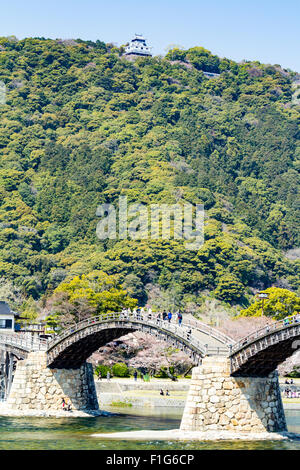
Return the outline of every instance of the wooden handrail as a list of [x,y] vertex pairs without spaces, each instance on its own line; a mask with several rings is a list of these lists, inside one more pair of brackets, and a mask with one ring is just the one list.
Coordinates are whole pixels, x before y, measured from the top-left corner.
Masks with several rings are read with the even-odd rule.
[[190,328],[192,325],[188,323],[182,324],[180,327],[174,320],[170,322],[167,320],[158,319],[152,316],[149,318],[149,314],[135,313],[110,313],[108,314],[90,317],[70,327],[53,339],[48,340],[47,346],[49,350],[53,348],[67,337],[84,329],[90,326],[101,323],[105,323],[113,321],[131,321],[151,326],[159,326],[159,329],[163,331],[173,333],[177,338],[185,341],[188,340],[190,345],[199,351],[202,355],[207,354],[214,354],[216,351],[226,353],[228,352],[228,348],[216,347],[209,347],[202,343],[189,332]]
[[272,324],[266,326],[244,337],[234,344],[231,348],[231,352],[232,354],[236,352],[257,339],[259,339],[277,331],[283,331],[287,327],[296,325],[300,323],[300,315],[297,314],[278,321]]

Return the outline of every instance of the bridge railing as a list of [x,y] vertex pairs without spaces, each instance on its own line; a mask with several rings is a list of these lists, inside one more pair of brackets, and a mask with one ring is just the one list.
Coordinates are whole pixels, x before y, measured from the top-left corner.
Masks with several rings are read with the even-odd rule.
[[120,321],[124,322],[128,321],[132,321],[151,326],[159,327],[159,329],[169,332],[182,339],[188,341],[190,346],[192,346],[204,355],[213,354],[228,353],[228,348],[224,347],[209,347],[208,345],[201,343],[198,339],[193,336],[191,328],[193,324],[186,323],[179,326],[176,321],[167,322],[168,320],[157,319],[154,314],[130,313],[124,313],[110,313],[102,315],[90,317],[77,323],[70,327],[54,338],[47,341],[47,348],[50,349],[70,335],[97,323],[104,323],[114,321]]
[[0,344],[4,344],[19,348],[29,352],[32,351],[46,350],[47,346],[47,341],[35,338],[32,339],[27,337],[21,333],[17,333],[5,334],[0,333]]
[[189,319],[187,320],[183,320],[182,324],[185,325],[190,326],[200,331],[205,333],[214,338],[218,340],[226,345],[230,345],[234,343],[235,341],[231,338],[223,333],[212,327],[202,322],[201,322],[197,320]]
[[228,347],[213,347],[203,343],[199,339],[194,337],[191,329],[192,325],[190,322],[182,323],[181,327],[175,320],[171,321],[153,318],[148,320],[147,322],[150,326],[152,324],[158,326],[162,329],[173,333],[177,336],[185,340],[188,340],[190,345],[195,346],[199,350],[205,355],[210,354],[210,355],[222,353],[228,353]]
[[[116,313],[111,313],[94,316],[88,318],[71,326],[58,335],[51,339],[44,339],[33,336],[31,338],[20,332],[16,333],[4,334],[0,333],[0,343],[10,345],[29,352],[32,351],[46,350],[53,347],[74,333],[100,322],[103,323],[114,321],[132,321],[147,325],[156,327],[162,331],[173,333],[177,337],[188,342],[189,346],[199,351],[202,355],[223,354],[228,353],[228,347],[224,346],[217,347],[206,345],[193,335],[192,329],[196,329],[205,333],[211,336],[217,337],[218,333],[214,329],[203,323],[191,320],[186,320],[180,326],[174,317],[170,323],[168,320],[158,319],[155,314],[144,313],[130,313],[118,312]],[[221,332],[220,337],[227,339]]]
[[120,318],[121,313],[107,313],[109,314],[104,314],[96,316],[90,317],[86,319],[76,323],[75,324],[65,329],[60,333],[53,338],[47,340],[47,344],[48,348],[52,347],[59,342],[71,334],[76,332],[89,326],[99,322],[107,322],[115,320]]
[[286,328],[290,326],[298,325],[300,322],[300,315],[296,313],[296,315],[288,317],[284,319],[277,321],[251,333],[242,338],[237,342],[230,348],[231,350],[230,354],[232,354],[243,348],[252,342],[258,339],[266,336],[274,332],[279,331]]

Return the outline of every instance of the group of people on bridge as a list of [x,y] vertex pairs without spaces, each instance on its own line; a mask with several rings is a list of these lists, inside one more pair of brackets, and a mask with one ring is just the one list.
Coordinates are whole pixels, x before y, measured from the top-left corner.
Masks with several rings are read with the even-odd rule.
[[143,307],[139,307],[132,310],[132,312],[130,308],[127,308],[129,309],[123,308],[121,314],[122,315],[126,318],[128,315],[133,314],[139,320],[143,320],[144,318],[150,320],[156,319],[158,323],[162,320],[164,321],[168,321],[168,323],[171,323],[172,318],[176,317],[177,319],[178,325],[181,326],[183,317],[181,312],[177,311],[174,315],[170,309],[167,313],[164,309],[162,313],[160,312],[156,314],[153,313],[151,308],[144,309]]
[[284,318],[283,323],[286,326],[290,324],[299,323],[300,323],[300,314],[298,314],[294,315],[288,316]]

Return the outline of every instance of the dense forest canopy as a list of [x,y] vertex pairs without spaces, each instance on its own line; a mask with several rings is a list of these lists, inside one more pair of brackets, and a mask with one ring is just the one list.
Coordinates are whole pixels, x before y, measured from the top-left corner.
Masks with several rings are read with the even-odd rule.
[[[299,292],[299,256],[289,256],[299,245],[299,229],[300,107],[295,95],[300,79],[298,74],[275,65],[264,65],[258,62],[237,63],[228,59],[221,59],[202,47],[195,47],[185,51],[173,48],[165,57],[140,58],[131,62],[122,55],[123,49],[100,41],[56,40],[41,38],[18,39],[1,37],[0,42],[0,79],[7,86],[6,104],[1,106],[0,145],[0,286],[34,301],[48,298],[60,284],[97,270],[114,276],[141,305],[152,299],[170,299],[175,308],[200,303],[207,294],[228,303],[246,306],[254,292],[274,285]],[[103,203],[117,204],[119,195],[126,195],[129,202],[173,204],[181,200],[205,205],[205,244],[199,251],[187,251],[180,240],[99,240],[96,236],[96,207]],[[203,72],[218,73],[216,78],[208,78]]]

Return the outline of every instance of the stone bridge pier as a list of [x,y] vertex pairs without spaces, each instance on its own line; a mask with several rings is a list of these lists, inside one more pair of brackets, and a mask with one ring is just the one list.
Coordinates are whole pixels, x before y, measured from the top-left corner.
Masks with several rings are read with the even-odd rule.
[[51,369],[46,365],[47,356],[46,352],[30,352],[25,360],[18,361],[13,382],[7,402],[7,407],[11,409],[26,411],[31,410],[54,410],[52,411],[62,410],[62,398],[65,398],[71,405],[73,410],[89,411],[99,409],[93,376],[92,366],[85,362],[80,368],[74,369]]
[[287,430],[285,418],[280,391],[277,372],[273,372],[265,377],[239,377],[230,375],[230,359],[218,356],[203,357],[202,366],[193,368],[191,383],[184,411],[180,429],[184,431],[206,431],[213,430],[218,431],[225,430],[241,432],[278,432]]

